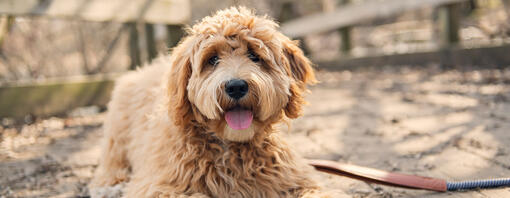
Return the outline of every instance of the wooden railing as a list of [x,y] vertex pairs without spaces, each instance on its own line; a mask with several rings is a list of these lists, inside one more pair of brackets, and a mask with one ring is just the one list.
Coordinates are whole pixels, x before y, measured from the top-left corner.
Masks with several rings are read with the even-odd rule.
[[24,118],[26,116],[46,116],[63,114],[77,107],[94,105],[105,106],[110,98],[110,93],[113,87],[114,80],[117,75],[96,75],[59,79],[53,79],[49,81],[24,83],[22,82],[12,85],[0,87],[0,118],[7,117],[18,119]]
[[[499,67],[505,65],[510,65],[510,56],[504,55],[510,53],[510,45],[506,44],[501,46],[485,47],[474,49],[465,49],[460,45],[459,32],[459,26],[461,19],[459,12],[459,4],[469,0],[401,0],[367,1],[366,3],[354,4],[349,4],[350,0],[343,0],[340,7],[333,12],[321,13],[296,19],[282,24],[281,29],[284,34],[296,38],[301,38],[307,35],[333,31],[339,31],[341,42],[340,50],[342,55],[333,60],[328,60],[324,61],[320,60],[315,61],[321,68],[337,70],[362,66],[399,65],[426,65],[432,63],[438,63],[446,67],[457,66],[482,65],[488,67]],[[396,54],[374,55],[359,57],[350,57],[353,46],[351,39],[351,29],[361,23],[372,20],[386,18],[406,12],[421,9],[427,7],[438,8],[438,26],[440,31],[439,48],[434,50],[407,54]]]
[[355,4],[348,4],[349,1],[344,0],[344,4],[333,12],[321,13],[293,20],[283,24],[281,28],[283,33],[291,37],[298,37],[332,30],[341,28],[350,27],[369,20],[385,18],[406,12],[420,9],[426,7],[432,7],[453,5],[456,3],[467,1],[468,0],[397,0],[375,1],[369,1],[365,3]]
[[18,16],[38,16],[64,18],[68,18],[74,20],[81,20],[101,22],[112,21],[123,23],[128,22],[138,21],[146,23],[171,24],[184,24],[189,22],[191,13],[190,8],[190,4],[188,0],[104,0],[13,0],[0,0],[0,14],[4,14]]
[[152,60],[157,54],[153,34],[153,24],[167,24],[168,46],[173,47],[179,40],[182,35],[182,30],[181,25],[190,23],[191,11],[189,0],[0,0],[0,15],[17,16],[40,16],[44,17],[77,20],[100,22],[113,22],[124,23],[123,31],[129,31],[130,41],[130,53],[131,63],[130,68],[134,68],[141,65],[140,51],[138,33],[136,26],[137,22],[145,24],[147,47],[148,61]]
[[[129,32],[129,56],[131,60],[129,68],[133,69],[142,64],[137,24],[144,24],[146,35],[146,45],[148,62],[154,58],[157,54],[154,36],[154,24],[164,24],[167,28],[167,44],[169,48],[175,46],[183,35],[182,26],[190,23],[191,13],[191,5],[189,0],[0,0],[0,17],[7,15],[8,21],[13,21],[15,17],[38,16],[42,17],[99,22],[112,22],[123,23],[122,27],[116,35],[106,53],[96,68],[103,68],[99,65],[106,63],[111,54],[109,49],[113,49],[122,32]],[[80,106],[93,105],[105,106],[109,99],[115,76],[96,75],[92,76],[73,77],[62,79],[55,79],[43,82],[33,82],[29,83],[17,82],[0,87],[0,118],[5,117],[22,118],[27,115],[42,116],[56,115],[64,113],[69,110]],[[0,44],[6,35],[0,31]],[[0,27],[3,30],[8,29]]]

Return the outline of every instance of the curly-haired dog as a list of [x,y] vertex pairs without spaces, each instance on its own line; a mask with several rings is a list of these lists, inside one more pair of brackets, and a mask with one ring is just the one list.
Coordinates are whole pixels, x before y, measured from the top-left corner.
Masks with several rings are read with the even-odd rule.
[[189,196],[206,197],[313,197],[319,194],[317,184],[307,177],[311,168],[290,150],[277,131],[276,124],[299,116],[304,102],[302,95],[306,90],[306,85],[316,82],[310,62],[294,42],[276,30],[278,25],[266,17],[255,16],[251,11],[241,7],[219,11],[214,16],[205,18],[188,30],[188,34],[173,51],[170,57],[162,57],[154,63],[120,79],[114,90],[105,126],[103,154],[91,187],[110,186],[127,181],[123,194],[127,197],[185,197]]

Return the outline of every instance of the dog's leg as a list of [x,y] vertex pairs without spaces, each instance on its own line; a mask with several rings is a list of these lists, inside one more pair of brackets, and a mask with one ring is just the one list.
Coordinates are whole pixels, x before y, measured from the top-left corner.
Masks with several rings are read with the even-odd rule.
[[129,169],[129,163],[127,159],[127,152],[126,148],[128,144],[127,130],[129,122],[117,120],[120,116],[118,110],[117,113],[113,113],[109,112],[104,128],[104,136],[102,147],[102,155],[101,157],[93,179],[91,183],[90,187],[102,187],[111,186],[125,181],[128,179]]
[[91,185],[92,187],[111,186],[125,181],[128,179],[129,169],[129,165],[126,158],[126,154],[124,149],[116,139],[112,138],[108,138],[106,144],[103,149],[103,151],[100,163],[96,171],[93,179]]
[[121,197],[124,183],[121,183],[127,180],[128,176],[128,165],[125,158],[125,153],[123,149],[115,139],[111,137],[107,137],[104,145],[101,160],[99,165],[95,172],[94,179],[93,177],[92,181],[89,186],[89,190],[91,198],[117,198]]

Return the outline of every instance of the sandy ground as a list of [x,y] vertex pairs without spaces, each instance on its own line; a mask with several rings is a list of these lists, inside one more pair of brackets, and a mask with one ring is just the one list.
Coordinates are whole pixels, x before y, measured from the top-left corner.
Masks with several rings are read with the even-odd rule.
[[[433,67],[423,69],[387,69],[334,72],[318,72],[322,83],[312,88],[312,93],[308,97],[309,103],[303,117],[293,121],[291,132],[285,133],[288,142],[305,157],[333,160],[386,170],[454,180],[499,177],[510,177],[510,71],[486,70],[460,71],[441,71]],[[65,118],[52,118],[21,126],[14,126],[4,119],[0,131],[0,197],[88,197],[87,184],[97,163],[99,152],[98,142],[101,136],[103,113],[89,113],[82,116],[72,116]],[[418,190],[409,190],[372,184],[343,177],[317,173],[317,177],[329,188],[340,189],[354,197],[510,197],[510,187],[490,190],[475,190],[463,192],[440,193]]]

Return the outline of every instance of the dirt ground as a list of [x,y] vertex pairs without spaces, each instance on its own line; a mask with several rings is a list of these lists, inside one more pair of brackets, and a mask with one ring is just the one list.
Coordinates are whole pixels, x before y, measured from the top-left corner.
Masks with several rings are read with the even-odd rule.
[[[454,180],[499,177],[510,177],[510,71],[496,70],[442,71],[433,66],[419,69],[412,68],[365,70],[333,72],[318,72],[322,83],[313,87],[308,99],[310,103],[306,108],[304,116],[292,122],[291,132],[285,133],[287,140],[300,153],[306,157],[332,160],[386,170]],[[86,187],[96,166],[99,153],[98,143],[101,136],[103,114],[86,109],[65,118],[51,118],[24,125],[15,125],[4,119],[0,128],[0,197],[88,197],[88,191]],[[318,172],[317,176],[328,188],[339,189],[355,197],[510,197],[510,188],[443,193],[388,187]]]

